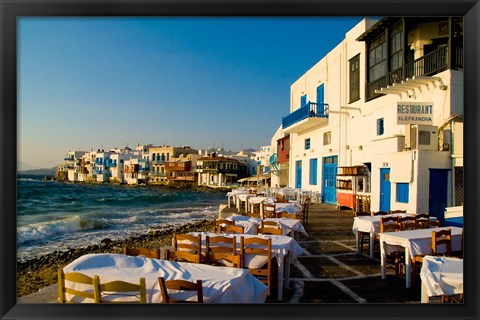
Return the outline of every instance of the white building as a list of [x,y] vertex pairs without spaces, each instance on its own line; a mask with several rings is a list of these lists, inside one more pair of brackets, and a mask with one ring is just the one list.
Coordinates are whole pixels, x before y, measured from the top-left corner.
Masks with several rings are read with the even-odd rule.
[[445,207],[463,205],[463,95],[463,18],[411,18],[389,17],[378,20],[365,19],[350,30],[336,47],[291,85],[290,113],[282,119],[282,134],[290,134],[289,177],[288,186],[297,188],[321,192],[323,202],[337,204],[337,177],[338,167],[365,166],[369,174],[367,182],[360,186],[363,192],[371,196],[370,211],[397,209],[405,209],[409,212],[427,212],[442,219]]

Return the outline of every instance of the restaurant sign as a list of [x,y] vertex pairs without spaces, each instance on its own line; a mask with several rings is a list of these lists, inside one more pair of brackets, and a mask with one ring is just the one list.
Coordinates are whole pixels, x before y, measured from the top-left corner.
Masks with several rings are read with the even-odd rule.
[[397,102],[397,124],[410,124],[429,125],[433,124],[432,116],[433,118],[433,103],[417,102]]

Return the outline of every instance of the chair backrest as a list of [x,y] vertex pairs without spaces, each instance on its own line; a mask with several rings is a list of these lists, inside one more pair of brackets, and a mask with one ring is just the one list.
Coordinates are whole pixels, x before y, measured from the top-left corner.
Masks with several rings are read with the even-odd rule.
[[398,221],[398,217],[394,216],[392,216],[382,217],[384,216],[380,217],[380,233],[387,232],[400,231],[401,227]]
[[187,234],[174,234],[174,247],[173,251],[167,250],[166,252],[166,256],[168,260],[179,261],[185,261],[195,263],[199,263],[202,261],[201,248],[201,235],[195,236]]
[[160,249],[154,250],[149,249],[145,248],[133,248],[123,247],[121,252],[125,255],[134,256],[143,256],[149,258],[160,259],[161,257]]
[[391,210],[390,209],[389,214],[400,213],[405,213],[408,211],[406,210]]
[[282,211],[277,214],[278,219],[279,218],[283,218],[296,219],[298,220],[299,218],[297,214],[295,213],[291,213],[284,211]]
[[[138,284],[118,280],[105,283],[100,282],[99,286],[101,294],[100,297],[100,303],[146,303],[146,289],[145,278],[141,277]],[[111,300],[107,298],[114,298]]]
[[[162,296],[162,303],[203,303],[203,295],[202,280],[197,280],[196,282],[192,282],[184,280],[165,280],[164,277],[159,277],[158,279],[161,292]],[[184,291],[182,292],[188,291],[192,292],[194,296],[196,291],[197,300],[193,301],[173,298],[174,294],[175,293],[169,294],[167,290]]]
[[244,234],[244,228],[245,227],[241,226],[230,225],[226,227],[223,233],[228,234]]
[[429,221],[429,217],[428,213],[420,213],[422,214],[417,214],[416,217],[416,221],[420,223],[421,222]]
[[272,247],[270,238],[266,239],[257,237],[251,237],[247,238],[241,237],[240,248],[241,256],[243,260],[242,264],[243,268],[247,268],[251,274],[256,276],[260,281],[266,284],[269,288],[269,293],[271,296],[272,286],[271,282],[272,278]]
[[[76,301],[75,302],[74,297],[80,297],[84,299],[91,299],[91,303],[100,303],[99,276],[90,277],[84,274],[78,272],[64,273],[62,268],[59,268],[57,273],[58,279],[58,303],[84,303],[89,302],[84,300]],[[66,281],[89,286],[84,290],[80,290],[74,289],[66,284]],[[67,300],[66,293],[75,296],[72,298]]]
[[275,201],[277,203],[288,203],[288,201],[289,200],[285,199],[284,195],[280,194],[278,194],[277,196],[276,194]]
[[252,203],[251,206],[251,212],[249,213],[256,214],[260,215],[260,203]]
[[208,255],[208,262],[210,265],[221,266],[233,267],[240,268],[242,267],[242,260],[240,255],[230,253],[222,252],[209,252]]
[[258,232],[259,234],[274,235],[282,235],[283,233],[281,228],[265,227],[266,226],[258,228]]
[[[445,230],[436,231],[432,231],[432,254],[434,255],[438,255],[451,256],[451,229],[443,229]],[[444,250],[440,250],[440,246],[441,246],[446,249]]]
[[275,204],[265,203],[263,205],[263,218],[276,218],[276,213],[275,208],[276,208]]
[[410,216],[398,217],[398,221],[402,230],[412,230],[419,229],[421,228],[419,223],[417,223],[416,218],[416,216],[412,215]]
[[390,213],[383,211],[376,211],[378,212],[372,211],[372,216],[380,216],[387,215]]
[[234,221],[223,219],[216,219],[214,222],[215,233],[223,233],[224,229],[229,225],[234,225]]
[[440,226],[440,221],[438,220],[430,220],[426,221],[421,221],[419,222],[421,230],[422,229],[436,228]]
[[208,254],[212,252],[221,252],[225,253],[236,254],[236,241],[235,237],[217,236],[208,236],[207,234],[206,239],[206,253]]

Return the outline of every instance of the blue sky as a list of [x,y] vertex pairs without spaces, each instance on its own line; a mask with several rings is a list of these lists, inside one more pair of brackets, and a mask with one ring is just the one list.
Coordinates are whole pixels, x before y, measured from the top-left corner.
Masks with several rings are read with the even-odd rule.
[[357,17],[217,17],[65,18],[30,17],[18,19],[18,161],[32,166],[44,168],[57,165],[69,150],[83,150],[129,146],[134,147],[138,144],[171,145],[176,146],[187,145],[198,149],[213,146],[237,151],[244,148],[256,148],[269,144],[283,117],[289,113],[290,85],[339,43],[347,32],[363,18]]

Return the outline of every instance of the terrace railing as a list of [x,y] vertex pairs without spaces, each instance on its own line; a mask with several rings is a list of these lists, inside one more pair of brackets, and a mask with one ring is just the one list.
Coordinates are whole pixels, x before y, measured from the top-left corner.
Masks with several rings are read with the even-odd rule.
[[329,105],[325,103],[320,103],[320,104],[313,102],[308,102],[306,105],[298,109],[286,116],[282,120],[282,128],[284,129],[298,122],[308,118],[317,117],[328,118],[328,113]]

